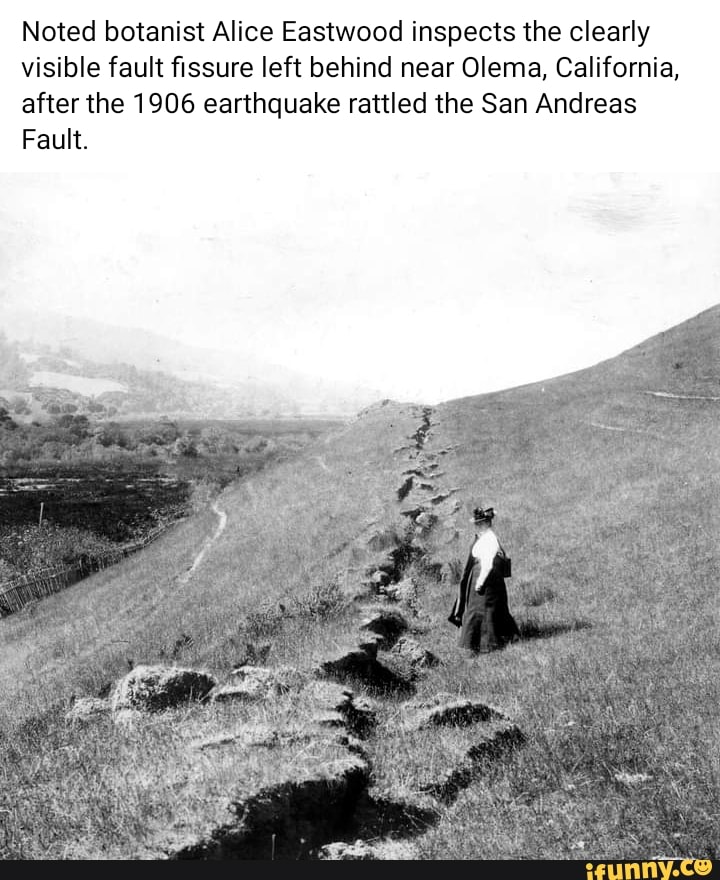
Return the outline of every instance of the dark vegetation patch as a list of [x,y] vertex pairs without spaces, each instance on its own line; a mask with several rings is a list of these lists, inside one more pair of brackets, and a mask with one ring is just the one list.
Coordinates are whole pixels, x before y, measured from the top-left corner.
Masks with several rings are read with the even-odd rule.
[[33,577],[42,570],[81,565],[88,574],[112,561],[115,545],[130,545],[185,516],[231,482],[296,453],[331,424],[318,420],[239,420],[231,422],[174,421],[167,419],[112,422],[64,412],[43,423],[19,423],[0,405],[0,584],[21,576]]
[[160,523],[177,519],[188,511],[192,489],[191,484],[166,473],[160,465],[140,463],[131,469],[127,467],[92,465],[69,468],[40,468],[31,470],[32,477],[0,479],[0,517],[4,533],[39,523],[42,503],[42,523],[59,528],[77,529],[90,532],[114,542],[129,541]]
[[50,568],[79,565],[89,573],[98,569],[101,561],[115,550],[112,542],[89,531],[72,527],[62,527],[46,522],[43,526],[29,525],[19,528],[5,528],[0,531],[0,583],[26,573],[40,572]]

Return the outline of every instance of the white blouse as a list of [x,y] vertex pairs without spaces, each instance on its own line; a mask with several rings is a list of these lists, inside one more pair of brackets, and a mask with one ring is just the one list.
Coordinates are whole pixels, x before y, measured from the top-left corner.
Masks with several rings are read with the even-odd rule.
[[500,548],[499,542],[495,534],[492,529],[488,529],[478,536],[471,550],[472,556],[480,562],[480,571],[475,586],[476,590],[480,589],[484,583],[492,568],[494,559]]

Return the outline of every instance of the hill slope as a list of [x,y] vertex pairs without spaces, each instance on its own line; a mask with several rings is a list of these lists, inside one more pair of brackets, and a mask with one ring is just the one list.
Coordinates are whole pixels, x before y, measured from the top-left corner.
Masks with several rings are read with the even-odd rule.
[[[242,353],[243,341],[238,339],[238,350],[232,351],[196,348],[152,332],[110,325],[102,322],[51,313],[43,313],[7,307],[0,304],[0,328],[10,339],[24,342],[24,351],[41,351],[43,347],[70,351],[92,370],[89,376],[117,378],[131,386],[133,412],[146,411],[181,411],[207,417],[236,416],[240,413],[290,415],[322,413],[352,415],[361,407],[383,396],[380,392],[294,371]],[[54,380],[58,388],[67,388],[67,377]]]
[[[713,309],[595,368],[541,383],[430,407],[388,402],[372,408],[296,460],[231,487],[218,500],[228,522],[190,577],[186,571],[216,522],[210,510],[187,522],[137,557],[1,623],[0,698],[12,784],[23,791],[22,803],[13,800],[5,850],[28,857],[160,855],[175,850],[183,837],[214,833],[227,820],[215,804],[254,774],[252,751],[225,754],[222,776],[214,758],[189,759],[185,744],[210,722],[200,711],[142,723],[132,736],[105,719],[78,730],[61,721],[71,694],[92,694],[135,661],[200,665],[222,675],[265,642],[268,665],[290,664],[302,672],[353,637],[358,621],[357,603],[339,600],[359,593],[376,532],[394,526],[403,571],[417,583],[415,638],[442,661],[415,680],[416,698],[480,696],[517,721],[526,738],[524,746],[501,757],[481,757],[448,788],[454,754],[473,745],[474,729],[430,731],[418,742],[398,724],[406,697],[391,694],[380,697],[378,733],[364,745],[374,767],[374,803],[392,804],[404,820],[375,834],[407,841],[416,857],[430,859],[715,857],[720,850],[717,825],[720,650],[717,535],[720,531],[717,376],[720,309]],[[525,638],[502,651],[472,659],[460,656],[446,617],[473,532],[468,513],[478,503],[497,507],[496,531],[514,561],[509,602]],[[265,709],[239,708],[231,723],[254,723]],[[428,811],[420,795],[448,783]],[[130,767],[159,766],[158,777],[126,772]],[[405,532],[422,509],[432,516]],[[276,765],[264,757],[263,785]]]

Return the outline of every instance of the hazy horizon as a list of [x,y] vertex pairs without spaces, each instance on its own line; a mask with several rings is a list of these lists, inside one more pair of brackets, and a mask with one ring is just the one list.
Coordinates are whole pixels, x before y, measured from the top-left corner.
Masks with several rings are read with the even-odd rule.
[[562,175],[504,174],[463,181],[449,173],[409,177],[398,174],[361,184],[323,177],[231,178],[221,183],[209,176],[183,181],[109,175],[3,175],[0,180],[3,251],[0,304],[61,314],[152,332],[187,345],[225,351],[332,381],[380,390],[384,396],[431,403],[537,381],[596,364],[718,303],[720,194],[719,175],[574,174]]
[[[324,377],[298,371],[297,376],[306,378],[310,380],[316,379],[327,383],[330,388],[334,386],[338,389],[343,389],[347,391],[354,390],[358,395],[365,398],[360,406],[366,406],[373,398],[366,398],[367,392],[376,392],[378,401],[388,398],[403,402],[434,405],[462,398],[495,391],[504,391],[519,387],[536,382],[541,382],[596,366],[603,362],[627,351],[644,342],[656,334],[651,334],[650,336],[639,339],[626,348],[622,349],[614,354],[607,357],[567,371],[566,372],[543,376],[524,382],[476,392],[472,392],[442,399],[432,400],[412,398],[405,398],[389,395],[382,389],[373,389],[359,383],[339,381],[335,383],[331,380]],[[177,377],[190,379],[199,378],[215,379],[222,385],[226,377],[220,376],[209,370],[196,376],[191,375],[183,376],[181,371],[171,369],[158,365],[156,369],[174,373]],[[221,355],[227,355],[232,358],[236,356],[237,352],[231,350],[218,349],[212,350],[196,347],[196,352],[212,352]],[[287,370],[288,375],[292,375],[294,371],[276,364],[268,363],[267,366],[273,374],[272,377],[276,382],[278,378],[277,370],[282,371]],[[65,313],[45,311],[45,316],[53,315],[60,319],[66,318],[79,321],[92,320],[80,318]],[[58,338],[57,345],[67,344],[72,348],[72,340],[62,336]],[[155,331],[147,331],[140,328],[118,328],[119,329],[138,332],[143,334],[148,333],[155,333]],[[174,340],[170,337],[164,337],[165,341],[176,342],[183,347],[194,348],[179,340]],[[101,363],[110,363],[118,358],[109,358],[105,361],[90,357],[88,359]],[[657,332],[661,333],[678,325],[673,323],[667,327],[662,328]],[[696,313],[677,323],[680,324],[695,317],[701,313]],[[133,363],[135,359],[129,355],[128,362]],[[0,331],[7,329],[0,325]],[[163,338],[161,334],[155,334],[159,338]],[[720,306],[720,302],[713,305]],[[241,379],[240,372],[237,379]],[[256,378],[265,378],[261,375]],[[0,319],[3,317],[0,311]],[[105,325],[112,328],[112,325]],[[151,369],[153,367],[145,367]]]

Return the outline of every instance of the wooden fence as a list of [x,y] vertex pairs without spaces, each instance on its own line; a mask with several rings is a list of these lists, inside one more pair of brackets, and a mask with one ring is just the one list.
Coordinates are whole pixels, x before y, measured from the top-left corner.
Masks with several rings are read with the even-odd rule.
[[89,575],[109,567],[149,545],[168,529],[172,523],[160,526],[150,532],[141,539],[132,543],[121,545],[115,550],[106,554],[65,567],[51,567],[37,571],[30,575],[25,575],[0,583],[0,618],[18,611],[27,604],[62,590],[76,583]]

